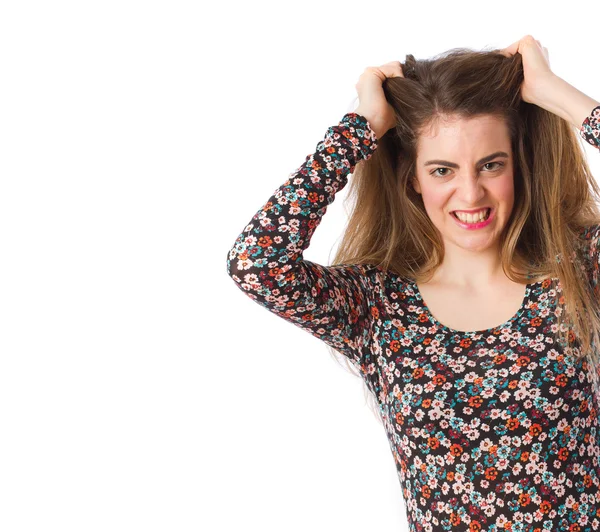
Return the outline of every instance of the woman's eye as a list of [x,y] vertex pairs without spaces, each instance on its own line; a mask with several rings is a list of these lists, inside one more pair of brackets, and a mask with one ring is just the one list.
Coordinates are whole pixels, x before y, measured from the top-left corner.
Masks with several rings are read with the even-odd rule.
[[[493,162],[485,163],[482,168],[486,168],[489,165],[498,165],[495,167],[491,168],[487,168],[488,171],[494,171],[499,169],[505,165],[503,164],[505,163],[496,161],[497,162]],[[435,177],[445,177],[449,174],[445,173],[441,174],[437,173],[441,170],[449,170],[449,168],[445,167],[439,167],[432,171],[431,174]]]
[[444,177],[448,174],[443,174],[441,175],[436,173],[440,170],[448,170],[448,168],[442,167],[440,167],[431,172],[431,176],[432,175],[435,177]]
[[500,162],[490,162],[485,164],[484,167],[491,164],[492,165],[498,165],[497,167],[492,169],[498,169],[504,165],[504,163]]

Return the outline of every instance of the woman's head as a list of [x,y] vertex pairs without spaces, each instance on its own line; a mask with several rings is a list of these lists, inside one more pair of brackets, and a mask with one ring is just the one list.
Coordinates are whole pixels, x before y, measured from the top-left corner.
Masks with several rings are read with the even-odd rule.
[[[472,253],[490,252],[499,257],[502,232],[507,225],[512,212],[514,200],[514,177],[511,133],[504,117],[500,115],[487,114],[465,118],[457,115],[440,118],[418,133],[415,166],[415,175],[411,177],[411,185],[420,196],[427,215],[440,234],[446,251],[456,248],[464,249],[466,258]],[[475,223],[480,220],[488,222],[474,229]]]
[[[404,78],[387,79],[384,83],[384,92],[396,115],[396,126],[380,139],[384,149],[374,155],[384,159],[392,155],[395,164],[394,173],[400,195],[400,211],[406,213],[404,219],[414,230],[409,228],[410,238],[423,242],[414,273],[418,281],[431,278],[446,256],[456,248],[475,253],[500,253],[509,233],[522,230],[530,213],[531,184],[523,179],[520,169],[524,167],[527,176],[528,162],[524,154],[527,113],[529,105],[521,100],[519,90],[523,77],[521,58],[518,54],[509,58],[499,52],[480,52],[456,48],[433,59],[417,61],[409,54],[403,66]],[[476,209],[480,207],[493,207],[491,223],[482,229],[466,230],[452,217],[451,211]],[[498,164],[483,164],[482,158],[503,151],[508,157],[497,156],[490,161]],[[458,166],[439,164],[425,164],[438,159]],[[521,271],[525,268],[517,259],[516,264]]]
[[[568,311],[560,318],[571,317],[585,348],[591,329],[600,330],[600,318],[579,311],[597,304],[600,294],[592,295],[578,261],[556,261],[557,257],[573,257],[580,249],[581,228],[600,222],[600,191],[586,163],[580,140],[572,126],[563,119],[521,99],[520,88],[524,78],[520,53],[508,58],[498,50],[486,51],[455,49],[431,59],[417,60],[410,54],[402,65],[404,77],[387,78],[383,83],[384,95],[394,111],[396,125],[378,140],[378,148],[369,160],[359,162],[349,183],[348,198],[352,203],[352,212],[333,264],[371,264],[393,273],[419,281],[430,280],[453,246],[472,252],[499,253],[503,271],[512,281],[524,283],[551,277],[560,279]],[[487,206],[495,208],[497,217],[484,230],[466,231],[457,226],[450,212],[457,209],[469,210]],[[484,164],[484,157],[497,154]]]

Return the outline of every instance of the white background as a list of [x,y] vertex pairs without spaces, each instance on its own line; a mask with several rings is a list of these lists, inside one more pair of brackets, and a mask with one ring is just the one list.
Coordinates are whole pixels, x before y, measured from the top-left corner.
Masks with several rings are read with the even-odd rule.
[[[214,3],[171,1],[35,2],[2,2],[0,21],[0,526],[2,532],[41,531],[324,531],[407,530],[402,494],[385,432],[365,403],[361,382],[335,362],[322,342],[256,304],[244,295],[226,274],[226,253],[255,212],[304,160],[332,125],[354,106],[355,84],[366,66],[404,59],[407,53],[424,59],[454,47],[504,47],[530,33],[549,49],[552,70],[588,95],[600,99],[595,2],[515,2],[380,2],[331,1]],[[345,224],[344,189],[329,208],[304,258],[326,265],[331,260]],[[595,175],[600,175],[600,157],[591,146],[586,148]]]

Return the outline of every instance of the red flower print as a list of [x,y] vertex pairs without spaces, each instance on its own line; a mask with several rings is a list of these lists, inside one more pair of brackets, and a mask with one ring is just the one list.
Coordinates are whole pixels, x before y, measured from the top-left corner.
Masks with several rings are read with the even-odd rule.
[[495,480],[497,476],[498,472],[496,468],[492,467],[488,468],[487,468],[485,472],[485,478],[489,480]]
[[269,270],[269,276],[274,277],[276,277],[282,273],[282,271],[281,269],[276,267]]
[[437,386],[438,385],[442,385],[446,380],[446,379],[443,375],[439,375],[439,374],[432,378],[432,383]]
[[569,451],[565,448],[561,448],[558,453],[558,456],[560,460],[567,460],[567,459],[569,455]]
[[316,192],[310,192],[307,196],[308,199],[311,203],[315,203],[319,201],[319,194]]
[[514,430],[518,428],[520,425],[518,418],[510,418],[507,424],[507,428],[510,430]]
[[468,402],[469,406],[476,408],[480,407],[483,402],[483,399],[479,396],[474,396],[470,398],[469,398]]
[[463,451],[463,447],[457,444],[452,444],[450,447],[450,451],[453,456],[457,457],[461,455]]
[[522,506],[526,506],[531,503],[531,498],[529,494],[521,493],[519,496],[519,504]]
[[265,248],[271,246],[273,242],[270,236],[266,235],[263,236],[262,236],[257,240],[257,244],[261,247]]
[[435,437],[429,437],[428,440],[428,444],[431,449],[437,449],[439,446],[439,439]]

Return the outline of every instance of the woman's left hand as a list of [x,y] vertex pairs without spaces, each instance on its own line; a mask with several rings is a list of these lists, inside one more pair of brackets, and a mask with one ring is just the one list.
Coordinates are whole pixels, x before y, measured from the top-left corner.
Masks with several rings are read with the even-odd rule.
[[524,101],[534,104],[544,100],[544,92],[548,86],[556,76],[550,69],[548,51],[546,47],[542,47],[540,42],[529,35],[528,35],[499,51],[508,58],[519,52],[522,56],[522,62],[524,74],[524,80],[521,86],[521,96]]

